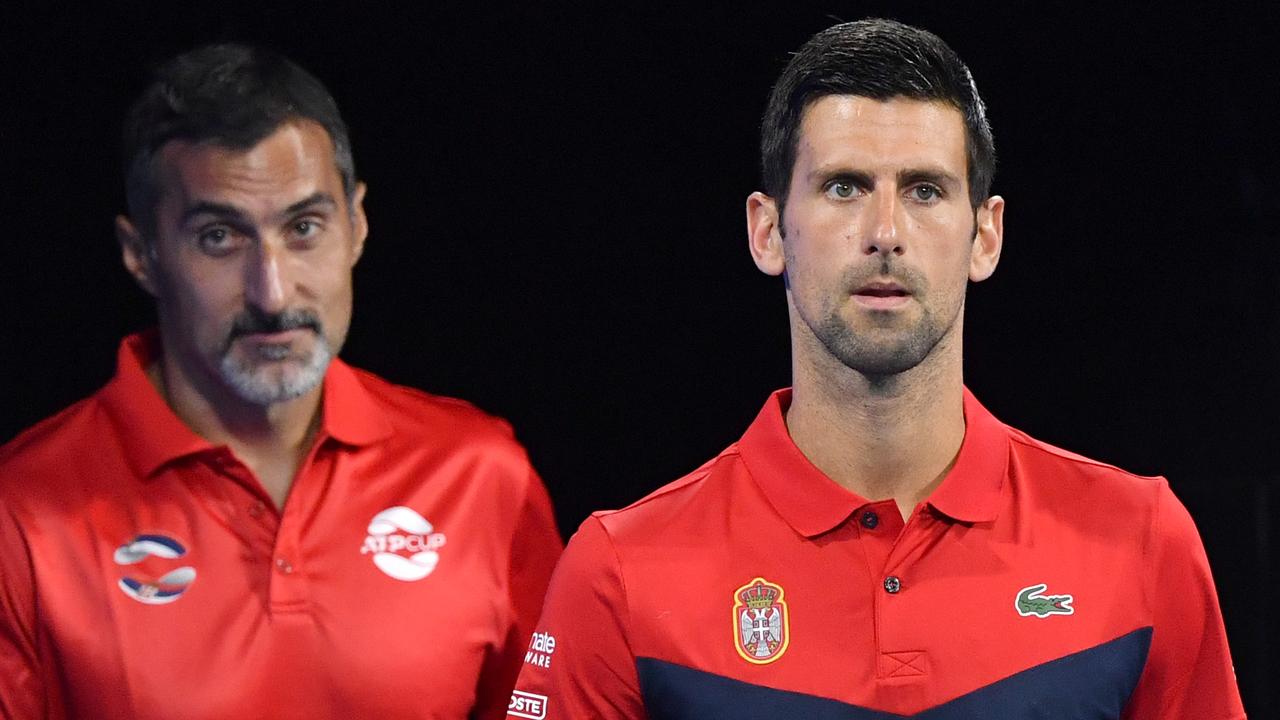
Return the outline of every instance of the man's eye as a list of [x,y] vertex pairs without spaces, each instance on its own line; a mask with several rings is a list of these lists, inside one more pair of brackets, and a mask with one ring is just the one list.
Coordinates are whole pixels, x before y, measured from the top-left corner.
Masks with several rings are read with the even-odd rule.
[[235,237],[228,229],[219,227],[210,229],[202,232],[198,235],[197,241],[200,247],[204,252],[214,255],[224,254],[235,248]]
[[826,193],[829,197],[843,199],[847,199],[856,195],[858,189],[852,182],[844,181],[833,181],[828,184]]
[[319,230],[319,224],[311,220],[301,220],[294,223],[293,227],[293,231],[296,236],[305,238],[316,234]]
[[941,196],[941,192],[937,187],[930,185],[920,185],[912,188],[911,193],[913,198],[920,201],[929,202],[939,199]]

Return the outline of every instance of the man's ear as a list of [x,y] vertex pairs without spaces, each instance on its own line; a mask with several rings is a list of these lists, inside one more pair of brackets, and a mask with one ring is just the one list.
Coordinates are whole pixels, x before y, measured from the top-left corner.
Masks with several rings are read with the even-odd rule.
[[762,192],[757,191],[748,196],[746,203],[746,216],[748,232],[749,249],[756,265],[764,273],[775,276],[783,273],[785,269],[785,261],[782,243],[782,230],[776,201]]
[[1002,251],[1003,235],[1003,216],[1005,202],[1001,196],[991,196],[978,208],[976,220],[976,230],[971,252],[969,277],[972,282],[979,282],[988,278],[994,273]]
[[123,263],[128,272],[143,289],[154,297],[159,296],[155,273],[153,252],[142,233],[129,217],[119,214],[115,219],[115,233],[121,249]]
[[363,203],[367,189],[366,183],[358,182],[350,199],[350,212],[353,229],[353,243],[351,263],[353,267],[361,256],[368,233],[368,221],[363,207]]

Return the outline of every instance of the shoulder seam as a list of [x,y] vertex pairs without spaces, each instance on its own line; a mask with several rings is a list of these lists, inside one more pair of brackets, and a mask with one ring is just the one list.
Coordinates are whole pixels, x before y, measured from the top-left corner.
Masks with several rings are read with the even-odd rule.
[[450,396],[437,394],[411,386],[397,383],[364,369],[348,365],[361,384],[378,385],[381,389],[375,391],[366,386],[365,390],[370,393],[374,401],[385,411],[395,406],[397,394],[405,399],[410,403],[415,402],[421,403],[439,412],[455,412],[468,422],[488,426],[502,435],[515,441],[519,444],[512,424],[507,418],[489,411],[467,400]]
[[1011,432],[1008,433],[1010,440],[1030,449],[1035,450],[1074,463],[1113,471],[1136,479],[1151,480],[1160,480],[1162,476],[1141,475],[1108,463],[1096,460],[1067,451],[1029,437],[1020,431],[1010,428]]

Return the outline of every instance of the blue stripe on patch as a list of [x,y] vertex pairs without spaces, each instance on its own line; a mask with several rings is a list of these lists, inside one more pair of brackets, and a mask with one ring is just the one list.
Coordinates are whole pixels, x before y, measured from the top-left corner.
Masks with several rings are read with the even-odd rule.
[[169,548],[175,552],[179,557],[186,553],[185,549],[178,541],[163,535],[146,534],[136,536],[133,541],[134,543],[141,542],[152,542]]
[[805,718],[809,720],[890,720],[909,717],[925,720],[1118,720],[1141,675],[1150,645],[1152,629],[1146,626],[1113,640],[1030,668],[910,717],[860,707],[821,697],[773,689],[646,657],[636,659],[643,699],[651,720],[778,720],[782,718]]

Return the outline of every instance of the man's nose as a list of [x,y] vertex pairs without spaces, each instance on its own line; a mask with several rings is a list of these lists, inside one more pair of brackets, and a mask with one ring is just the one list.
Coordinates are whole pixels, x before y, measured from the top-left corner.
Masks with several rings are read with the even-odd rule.
[[865,254],[887,254],[902,255],[905,251],[904,238],[900,232],[903,208],[895,190],[874,192],[864,217],[865,224],[862,234],[862,249]]
[[269,242],[258,242],[247,264],[245,293],[247,302],[267,313],[279,313],[287,308],[289,283],[287,275],[287,259],[281,249],[275,247]]

